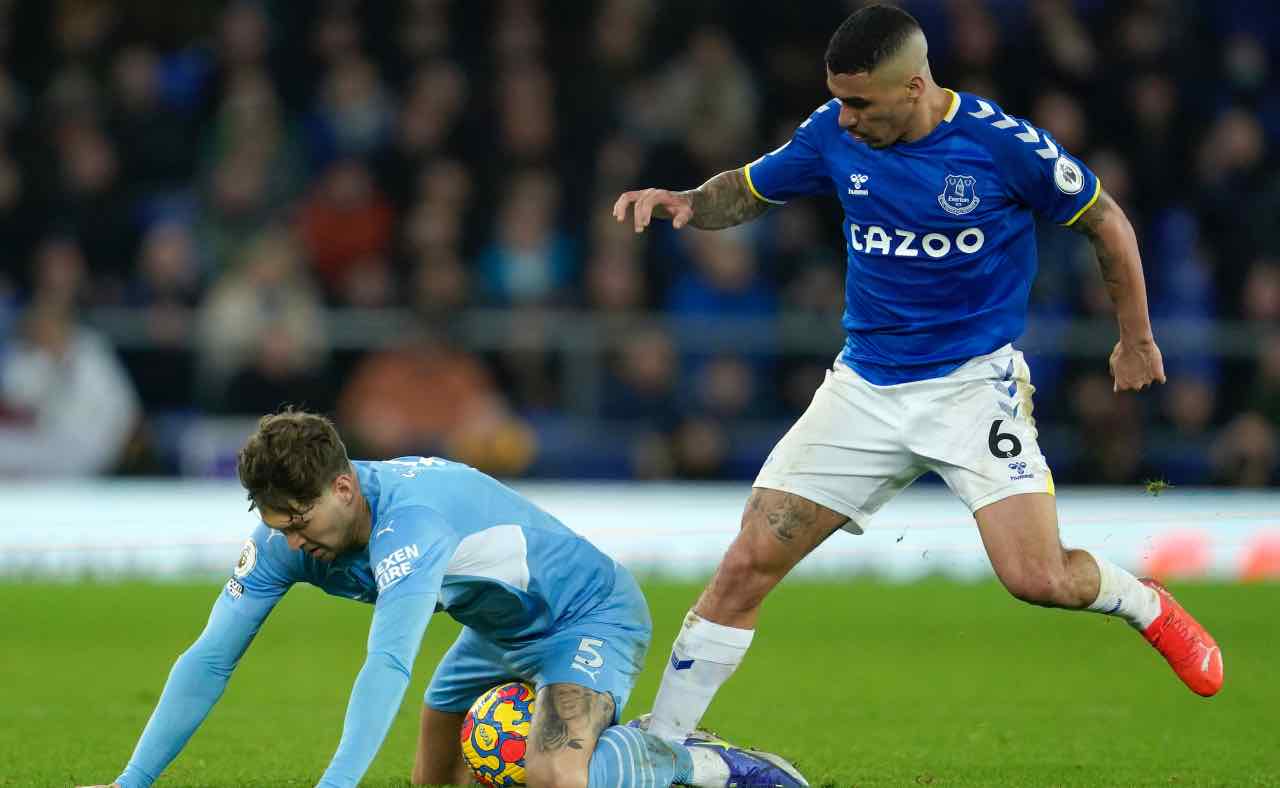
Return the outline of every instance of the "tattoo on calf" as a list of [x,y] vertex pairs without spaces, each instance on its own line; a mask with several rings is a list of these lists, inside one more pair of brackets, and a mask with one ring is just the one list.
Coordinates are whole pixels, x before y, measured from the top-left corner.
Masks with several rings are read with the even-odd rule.
[[534,742],[540,752],[549,753],[567,748],[578,750],[584,749],[584,736],[590,734],[595,740],[612,722],[615,707],[612,696],[572,684],[554,684],[545,689],[539,700],[537,727],[538,732]]
[[790,543],[804,530],[813,528],[816,524],[817,518],[816,505],[791,495],[783,497],[775,508],[766,508],[759,494],[753,493],[749,502],[749,507],[764,516],[770,530],[779,542]]

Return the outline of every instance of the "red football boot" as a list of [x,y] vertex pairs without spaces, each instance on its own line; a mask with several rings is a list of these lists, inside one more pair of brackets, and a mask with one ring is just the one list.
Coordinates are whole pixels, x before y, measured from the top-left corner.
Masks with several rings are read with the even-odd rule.
[[1140,582],[1156,591],[1159,596],[1161,608],[1160,615],[1141,633],[1165,658],[1178,676],[1193,692],[1206,697],[1214,696],[1223,685],[1223,661],[1221,651],[1213,638],[1175,599],[1162,584],[1151,578],[1141,578]]

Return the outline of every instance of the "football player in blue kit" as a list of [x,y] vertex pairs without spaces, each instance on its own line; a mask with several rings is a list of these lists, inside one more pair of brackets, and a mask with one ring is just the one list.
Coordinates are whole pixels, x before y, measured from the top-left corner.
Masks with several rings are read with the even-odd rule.
[[1034,216],[1073,228],[1091,240],[1119,322],[1119,338],[1109,359],[1115,391],[1139,390],[1166,377],[1149,320],[1143,272],[1134,229],[1094,174],[1042,129],[1009,115],[992,100],[939,87],[931,77],[925,34],[910,13],[874,4],[851,14],[832,35],[825,57],[827,87],[832,97],[804,120],[786,144],[739,169],[723,172],[690,192],[650,188],[622,194],[613,213],[640,233],[656,218],[709,231],[742,224],[799,195],[834,194],[842,205],[847,264],[844,314],[845,344],[807,410],[766,459],[750,494],[738,533],[704,592],[685,619],[645,729],[670,741],[681,741],[695,728],[717,690],[735,669],[750,644],[763,598],[805,555],[840,528],[859,534],[877,510],[923,473],[935,470],[970,509],[996,574],[1013,596],[1035,605],[1094,611],[1126,620],[1160,651],[1182,681],[1200,696],[1214,695],[1223,684],[1222,654],[1212,637],[1155,580],[1141,579],[1089,551],[1063,548],[1059,538],[1052,476],[1037,443],[1029,369],[1012,342],[1022,333],[1036,262]]
[[465,626],[438,666],[425,694],[413,780],[414,784],[471,783],[460,749],[460,729],[467,710],[478,696],[500,683],[518,678],[534,684],[537,694],[525,758],[528,785],[548,787],[625,786],[664,788],[674,783],[699,786],[751,785],[802,786],[806,781],[783,759],[713,741],[672,744],[617,721],[642,665],[652,631],[646,601],[630,572],[510,488],[470,467],[436,458],[411,457],[379,462],[351,461],[334,426],[323,416],[292,410],[264,417],[239,453],[238,475],[262,521],[245,544],[232,575],[220,591],[204,632],[174,665],[158,703],[117,785],[128,788],[151,785],[174,759],[220,697],[234,668],[274,606],[295,583],[309,583],[333,595],[374,605],[366,659],[354,682],[337,751],[318,782],[320,786],[356,786],[368,769],[399,708],[431,614],[441,609]]

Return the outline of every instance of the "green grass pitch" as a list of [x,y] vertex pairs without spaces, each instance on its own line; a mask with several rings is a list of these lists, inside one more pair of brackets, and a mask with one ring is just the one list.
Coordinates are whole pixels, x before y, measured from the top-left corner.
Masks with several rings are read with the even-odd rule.
[[[1036,609],[1016,602],[993,583],[970,585],[934,580],[907,586],[861,580],[849,582],[788,581],[769,599],[749,658],[715,701],[704,724],[730,738],[794,758],[814,786],[1245,786],[1280,785],[1280,585],[1174,584],[1173,589],[1220,641],[1225,654],[1226,686],[1218,698],[1202,700],[1183,688],[1154,651],[1122,623],[1095,615]],[[59,786],[108,781],[119,772],[156,700],[173,660],[201,630],[220,581],[193,584],[0,584],[0,786]],[[370,608],[300,587],[288,595],[263,628],[214,711],[158,784],[162,786],[313,786],[336,745],[351,683],[362,662]],[[363,786],[408,786],[420,699],[435,662],[458,630],[446,617],[435,617],[399,716]],[[626,712],[627,719],[649,708],[675,629],[699,590],[696,585],[647,582],[656,633],[647,666]]]

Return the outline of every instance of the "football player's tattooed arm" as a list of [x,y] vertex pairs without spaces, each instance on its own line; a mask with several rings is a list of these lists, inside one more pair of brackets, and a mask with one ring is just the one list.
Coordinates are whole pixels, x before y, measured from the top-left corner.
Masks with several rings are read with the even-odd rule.
[[1134,229],[1122,210],[1106,191],[1102,189],[1097,201],[1070,227],[1089,238],[1097,256],[1101,273],[1111,300],[1115,306],[1122,343],[1135,345],[1154,342],[1149,316],[1144,276]]
[[[677,193],[690,200],[694,209],[690,224],[700,229],[713,230],[735,226],[752,220],[764,214],[772,206],[752,193],[742,167],[718,174],[695,189]],[[660,205],[655,214],[663,218],[670,218]]]
[[1116,312],[1121,335],[1111,354],[1109,362],[1114,391],[1139,390],[1154,382],[1166,383],[1161,352],[1155,342],[1149,317],[1143,272],[1134,229],[1120,208],[1104,190],[1097,201],[1072,225],[1090,239],[1097,255],[1101,271]]
[[613,206],[613,215],[620,222],[625,221],[629,210],[633,213],[635,232],[643,232],[654,218],[670,220],[676,230],[687,224],[706,230],[720,229],[737,225],[758,217],[767,211],[770,204],[754,195],[742,169],[720,173],[696,189],[680,192],[654,188],[624,192]]

